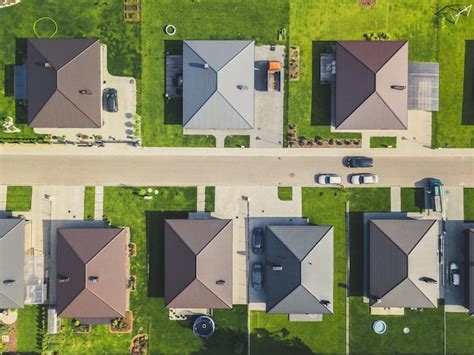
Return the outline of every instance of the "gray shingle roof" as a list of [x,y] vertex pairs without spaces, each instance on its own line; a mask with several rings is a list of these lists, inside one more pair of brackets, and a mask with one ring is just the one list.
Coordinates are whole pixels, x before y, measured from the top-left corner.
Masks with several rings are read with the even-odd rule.
[[[337,129],[353,130],[376,129],[407,129],[408,123],[408,43],[404,41],[339,41],[336,46],[336,95],[335,124]],[[405,86],[405,90],[395,90],[392,85]]]
[[429,278],[438,281],[437,249],[438,245],[438,225],[436,220],[415,220],[411,219],[397,220],[380,220],[369,221],[369,287],[370,305],[377,307],[416,307],[429,308],[436,307],[439,294],[439,285],[435,283],[428,283],[422,280]]
[[[25,256],[24,235],[25,231],[23,219],[15,218],[0,219],[0,309],[13,308],[22,308],[24,305],[24,262]],[[14,281],[13,283],[5,284],[6,280]]]
[[474,314],[474,228],[466,230],[464,253],[465,253],[464,267],[466,284],[465,289],[465,302],[471,316]]
[[254,122],[254,41],[184,41],[183,46],[183,126],[187,128],[208,129],[252,129]]
[[[266,268],[265,272],[267,300],[266,308],[268,313],[309,314],[327,314],[333,312],[333,227],[329,226],[267,226],[266,233]],[[282,266],[282,270],[278,271],[273,270],[273,266]],[[321,301],[330,301],[325,306]]]

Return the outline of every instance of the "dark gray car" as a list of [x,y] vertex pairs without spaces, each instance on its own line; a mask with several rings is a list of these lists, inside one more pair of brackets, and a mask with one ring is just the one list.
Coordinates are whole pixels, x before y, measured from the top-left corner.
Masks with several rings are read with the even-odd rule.
[[347,157],[345,161],[345,166],[351,168],[366,168],[373,167],[373,159],[368,157],[356,156],[352,157]]
[[104,89],[104,95],[105,107],[108,112],[117,112],[118,110],[118,101],[117,90],[112,88],[108,89]]
[[262,254],[263,252],[263,229],[261,228],[256,228],[253,230],[252,237],[252,250],[254,254]]
[[261,290],[263,287],[263,268],[261,263],[254,263],[252,267],[251,279],[252,283],[252,288],[256,289],[257,290]]

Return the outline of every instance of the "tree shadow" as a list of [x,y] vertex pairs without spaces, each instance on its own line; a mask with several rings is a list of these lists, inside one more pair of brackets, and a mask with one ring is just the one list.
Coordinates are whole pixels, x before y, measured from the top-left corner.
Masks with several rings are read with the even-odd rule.
[[474,125],[474,40],[466,40],[465,44],[464,77],[463,97],[462,118],[462,125]]
[[311,117],[311,125],[327,126],[331,126],[331,85],[327,84],[322,84],[320,81],[320,57],[322,53],[327,52],[331,41],[313,41],[312,46],[312,94]]
[[14,95],[14,65],[12,64],[6,64],[4,68],[4,95],[8,97],[10,97]]
[[[183,105],[183,101],[182,97],[174,97],[168,98],[164,97],[164,123],[172,125],[181,125],[182,123],[183,110],[182,105]],[[166,40],[164,48],[165,51],[164,56],[171,55],[183,55],[183,44],[181,40]],[[167,68],[167,62],[165,59],[164,64],[164,88],[166,88],[167,75],[178,75],[178,68]],[[169,69],[171,72],[167,73]],[[182,67],[181,70],[181,76],[182,74]]]
[[185,212],[170,212],[148,211],[146,214],[146,224],[148,259],[148,292],[148,297],[164,297],[164,225],[165,219],[186,219],[189,213]]

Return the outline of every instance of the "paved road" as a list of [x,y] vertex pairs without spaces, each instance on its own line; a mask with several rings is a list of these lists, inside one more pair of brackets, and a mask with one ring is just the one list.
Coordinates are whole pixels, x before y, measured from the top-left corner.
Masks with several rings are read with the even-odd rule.
[[[323,172],[335,172],[345,177],[349,174],[360,170],[347,169],[341,165],[342,157],[349,153],[361,155],[362,151],[330,149],[278,149],[266,150],[244,149],[166,149],[152,148],[140,149],[128,148],[121,151],[116,149],[98,148],[52,147],[48,149],[42,147],[28,148],[9,148],[1,147],[0,152],[0,184],[64,185],[162,185],[183,186],[187,185],[248,186],[273,186],[277,185],[298,186],[314,186],[315,174]],[[474,156],[471,150],[427,150],[425,155],[415,157],[395,153],[385,156],[371,150],[375,163],[375,168],[365,170],[378,174],[380,178],[379,186],[413,186],[428,177],[438,177],[448,186],[474,186]]]

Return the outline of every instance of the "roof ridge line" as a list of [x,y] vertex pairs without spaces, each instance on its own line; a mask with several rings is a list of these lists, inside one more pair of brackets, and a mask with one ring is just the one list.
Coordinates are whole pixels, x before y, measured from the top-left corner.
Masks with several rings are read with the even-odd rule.
[[380,98],[380,99],[383,103],[395,117],[398,122],[402,124],[403,127],[408,128],[404,123],[402,123],[398,116],[387,103],[379,93],[376,89],[374,93]]
[[119,232],[115,234],[112,238],[86,262],[85,261],[85,266],[94,260],[106,247],[110,245],[121,232],[125,230],[124,228],[96,228],[99,229],[118,229],[119,231]]
[[232,304],[227,304],[223,299],[210,289],[198,278],[194,279],[199,282],[202,286],[210,292],[216,297],[223,303],[231,307],[232,307]]
[[[341,45],[347,53],[349,53],[351,56],[372,73],[375,75],[377,73],[371,69],[356,56],[351,52],[353,51],[348,50],[345,46],[341,44]],[[336,74],[337,76],[337,72],[336,70]]]
[[18,223],[17,223],[10,228],[4,235],[0,237],[0,241],[2,239],[14,229],[19,225],[17,224],[20,224],[23,219],[21,218],[11,218],[14,219],[18,219]]
[[17,306],[22,306],[19,304],[15,301],[11,299],[8,295],[3,292],[0,292],[1,296],[2,295],[9,300],[14,304],[19,305]]
[[[186,242],[181,238],[179,233],[168,223],[168,225],[178,237],[182,242],[185,246],[191,253],[196,258],[199,253],[196,254]],[[195,273],[196,275],[194,279],[193,280],[197,278],[197,270]],[[187,287],[192,281],[185,286]],[[187,219],[182,219],[185,220],[189,220]]]
[[94,39],[96,40],[89,45],[83,50],[73,57],[62,66],[61,67],[57,69],[57,72],[61,71],[64,68],[74,61],[83,54],[87,51],[100,40],[98,39]]
[[[328,233],[333,227],[334,226],[319,226],[319,225],[316,227],[328,227],[328,229],[323,235],[315,244],[303,257],[301,260],[302,261],[307,257],[326,236]],[[312,226],[308,224],[307,226]],[[315,226],[317,225],[312,225]]]
[[226,98],[220,91],[217,87],[216,93],[217,92],[222,99],[233,109],[248,126],[250,128],[252,128],[248,122],[240,113]]
[[[27,41],[36,49],[45,60],[47,60],[47,56],[45,56],[43,52],[30,40],[28,39]],[[57,69],[50,63],[49,63],[56,73],[59,70]],[[36,39],[37,38],[33,39],[36,40]],[[38,37],[37,39],[39,39]]]
[[[117,309],[108,303],[101,297],[90,289],[91,288],[85,287],[84,289],[88,291],[97,298],[108,307],[113,310],[119,314],[122,314]],[[87,280],[86,281],[87,283]]]
[[[242,48],[225,63],[217,72],[217,73],[219,72],[229,64],[241,53],[246,49],[253,43],[254,43],[254,40],[249,40],[249,43]],[[242,41],[240,40],[227,40],[230,41]],[[254,59],[255,57],[255,51],[254,53]],[[254,64],[255,66],[255,63]]]
[[79,111],[91,122],[97,127],[95,128],[100,128],[100,126],[97,126],[93,120],[73,102],[70,100],[68,96],[67,96],[60,90],[58,85],[56,85],[57,87],[56,91],[59,93],[68,101]]
[[221,229],[206,243],[196,255],[196,257],[213,241],[217,236],[219,234],[225,229],[232,220],[230,218]]
[[410,277],[407,277],[407,279],[419,292],[427,301],[435,307],[438,306],[434,304],[426,295],[421,289],[417,287],[415,283],[414,283]]
[[[386,64],[400,51],[400,49],[409,41],[405,40],[400,42],[403,42],[400,47],[398,47],[396,51],[389,57],[377,71],[376,73],[378,73],[385,65]],[[397,42],[399,41],[387,41],[390,42]]]
[[411,254],[411,253],[421,241],[437,221],[438,220],[432,220],[433,222],[425,231],[419,240],[414,245],[407,254],[407,255]]

